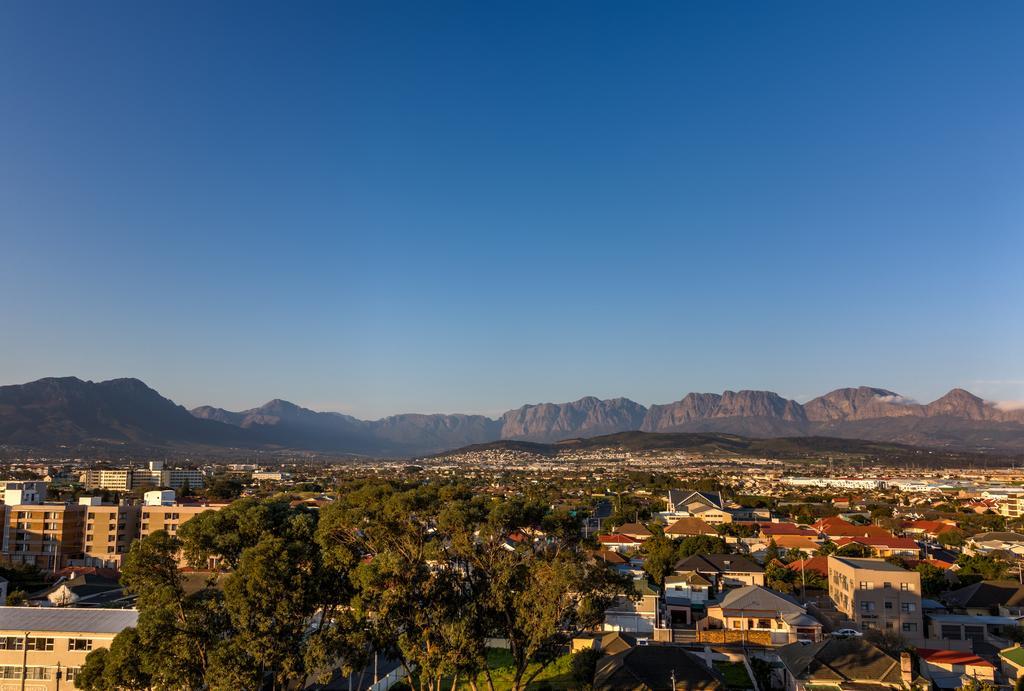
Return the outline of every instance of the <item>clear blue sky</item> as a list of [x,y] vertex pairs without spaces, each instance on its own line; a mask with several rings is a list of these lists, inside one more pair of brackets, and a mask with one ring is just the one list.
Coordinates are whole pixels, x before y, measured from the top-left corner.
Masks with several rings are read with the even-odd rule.
[[707,3],[539,2],[62,3],[30,1],[0,4],[0,383],[18,383],[49,375],[137,376],[184,405],[254,406],[274,397],[370,417],[399,412],[499,412],[522,403],[624,395],[644,403],[668,402],[691,390],[769,388],[801,400],[839,386],[869,384],[928,400],[959,384],[992,399],[1024,399],[1024,8],[1022,2]]

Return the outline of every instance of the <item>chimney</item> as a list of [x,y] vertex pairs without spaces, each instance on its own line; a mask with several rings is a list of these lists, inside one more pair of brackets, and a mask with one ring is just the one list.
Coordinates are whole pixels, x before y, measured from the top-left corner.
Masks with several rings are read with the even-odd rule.
[[900,653],[900,664],[901,680],[908,685],[912,683],[914,675],[913,672],[913,666],[911,654],[905,651]]

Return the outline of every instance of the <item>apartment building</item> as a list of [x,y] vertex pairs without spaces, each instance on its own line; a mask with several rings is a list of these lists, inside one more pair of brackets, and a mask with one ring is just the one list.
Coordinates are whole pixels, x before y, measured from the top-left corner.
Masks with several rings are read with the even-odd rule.
[[55,691],[74,688],[76,676],[90,651],[108,647],[115,636],[124,629],[137,624],[138,614],[137,610],[122,610],[67,608],[0,607],[0,691]]
[[123,556],[128,550],[132,542],[139,537],[139,507],[124,503],[117,505],[103,505],[95,498],[82,498],[81,502],[87,507],[83,547],[85,563],[89,565],[113,568],[120,568]]
[[3,505],[3,525],[2,548],[3,558],[9,563],[28,563],[46,570],[58,570],[68,565],[70,560],[82,558],[84,540],[85,506],[53,503]]
[[876,629],[895,632],[911,640],[923,639],[924,631],[921,604],[921,590],[920,575],[915,571],[909,571],[882,559],[870,558],[853,558],[828,556],[828,573],[829,595],[837,609],[853,621],[860,630]]
[[194,489],[205,487],[205,477],[202,471],[196,469],[164,468],[162,461],[150,461],[146,468],[96,469],[84,471],[79,480],[89,489],[102,489],[113,491],[126,492],[139,487],[168,487],[178,490],[188,487]]
[[0,480],[0,502],[9,504],[34,503],[45,501],[47,494],[47,483],[42,481]]
[[42,569],[54,571],[71,565],[119,568],[133,541],[162,529],[174,535],[183,523],[201,512],[223,508],[224,504],[177,504],[172,490],[146,492],[148,503],[141,506],[122,503],[118,505],[102,504],[99,497],[81,497],[78,504],[20,504],[2,506],[3,520],[2,559],[8,563],[31,563]]
[[80,481],[88,489],[92,490],[96,489],[125,492],[131,490],[133,486],[133,474],[132,469],[90,469],[81,474]]

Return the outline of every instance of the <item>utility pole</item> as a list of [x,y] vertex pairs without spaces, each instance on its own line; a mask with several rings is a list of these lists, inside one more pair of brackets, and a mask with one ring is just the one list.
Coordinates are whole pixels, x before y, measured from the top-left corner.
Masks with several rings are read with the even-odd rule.
[[673,667],[671,674],[671,687],[672,691],[675,691],[676,687],[676,675],[675,670]]
[[27,657],[29,632],[25,632],[23,639],[23,661],[21,673],[21,691],[25,691],[27,675]]

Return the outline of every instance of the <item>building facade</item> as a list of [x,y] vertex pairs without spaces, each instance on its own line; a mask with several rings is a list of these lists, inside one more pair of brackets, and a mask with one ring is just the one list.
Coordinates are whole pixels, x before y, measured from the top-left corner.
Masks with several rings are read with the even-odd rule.
[[93,650],[108,647],[115,636],[123,629],[137,624],[138,614],[137,610],[124,610],[64,608],[0,607],[0,691],[56,691],[60,688],[74,689],[76,675],[83,665],[86,657]]
[[828,556],[828,575],[829,595],[838,610],[847,616],[862,631],[874,629],[898,633],[909,640],[918,640],[924,637],[920,574],[897,566],[882,559],[866,558],[853,558]]

